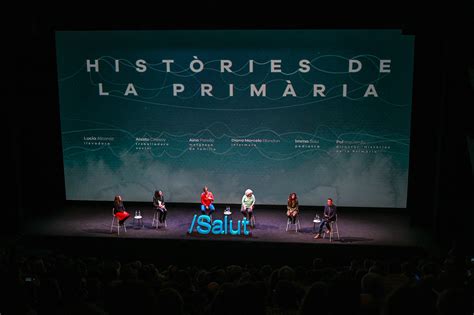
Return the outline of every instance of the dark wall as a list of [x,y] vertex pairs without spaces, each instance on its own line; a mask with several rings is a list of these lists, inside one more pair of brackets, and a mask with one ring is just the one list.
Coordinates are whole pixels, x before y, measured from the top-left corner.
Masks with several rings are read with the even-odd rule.
[[470,170],[469,150],[467,139],[467,135],[474,135],[474,121],[472,112],[474,108],[474,91],[469,81],[468,65],[474,61],[474,48],[466,44],[466,39],[473,38],[474,22],[474,15],[463,15],[469,18],[467,23],[456,23],[445,34],[445,40],[442,46],[442,54],[448,58],[445,66],[443,79],[445,87],[444,104],[441,111],[442,123],[438,131],[438,139],[440,150],[437,160],[438,169],[437,176],[437,190],[435,194],[435,226],[440,241],[444,246],[449,247],[453,241],[465,248],[474,248],[474,182]]
[[[283,4],[227,3],[215,1],[190,4],[159,3],[154,7],[147,4],[129,8],[119,5],[103,8],[68,4],[55,9],[40,6],[29,16],[16,23],[19,27],[11,32],[18,38],[12,58],[19,61],[15,68],[16,81],[13,94],[18,100],[17,105],[11,110],[9,118],[11,162],[15,166],[7,167],[13,182],[18,183],[9,194],[17,221],[22,223],[20,207],[29,215],[40,213],[49,213],[58,209],[64,201],[64,185],[62,163],[54,40],[54,29],[109,29],[264,28],[402,28],[406,34],[415,34],[415,65],[408,209],[412,212],[412,224],[429,226],[437,232],[446,215],[450,215],[452,197],[464,206],[472,201],[472,194],[466,192],[468,180],[463,177],[465,173],[464,153],[460,137],[472,123],[468,119],[464,85],[468,86],[465,64],[469,54],[468,45],[472,36],[469,26],[469,7],[465,5],[439,9],[432,7],[416,7],[408,1],[391,1],[384,3],[356,3],[348,4],[333,2],[317,3],[299,1]],[[446,22],[454,16],[454,22]]]

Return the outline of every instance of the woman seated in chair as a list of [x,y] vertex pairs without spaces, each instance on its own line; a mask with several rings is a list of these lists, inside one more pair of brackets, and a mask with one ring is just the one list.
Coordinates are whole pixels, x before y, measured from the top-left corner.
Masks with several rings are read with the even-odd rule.
[[127,213],[123,204],[122,197],[118,195],[119,196],[115,196],[114,201],[113,211],[115,216],[119,221],[119,225],[123,225],[126,220],[130,217],[130,215],[128,212]]
[[288,217],[292,224],[294,224],[296,223],[296,219],[299,213],[299,208],[298,199],[296,193],[291,193],[288,198],[287,205],[287,211],[286,213]]
[[166,220],[167,210],[165,206],[164,195],[162,191],[161,190],[157,190],[154,194],[153,201],[153,205],[156,211],[158,212],[159,216],[159,222],[162,223]]
[[251,189],[247,189],[245,192],[244,196],[242,198],[241,212],[244,217],[245,218],[250,221],[252,217],[255,203],[255,195],[254,197],[253,192]]

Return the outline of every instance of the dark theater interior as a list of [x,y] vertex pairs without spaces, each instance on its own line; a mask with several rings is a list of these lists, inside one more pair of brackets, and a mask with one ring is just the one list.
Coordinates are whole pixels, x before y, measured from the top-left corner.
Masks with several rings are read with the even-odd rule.
[[391,0],[386,2],[300,1],[287,2],[225,1],[89,4],[82,2],[50,4],[16,4],[4,26],[4,65],[7,144],[4,156],[3,218],[0,230],[0,314],[43,314],[318,315],[474,314],[474,5],[471,0],[441,4]]

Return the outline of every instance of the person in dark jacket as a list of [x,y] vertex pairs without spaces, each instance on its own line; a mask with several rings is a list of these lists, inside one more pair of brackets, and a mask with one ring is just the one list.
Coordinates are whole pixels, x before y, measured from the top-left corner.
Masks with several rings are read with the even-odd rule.
[[157,190],[154,194],[153,201],[153,205],[156,211],[158,211],[159,215],[159,222],[162,223],[166,220],[167,212],[167,210],[165,206],[164,195],[162,191],[161,190]]
[[337,210],[336,206],[331,198],[328,198],[327,203],[325,206],[324,210],[324,214],[320,224],[319,231],[314,238],[320,238],[323,231],[324,226],[326,226],[326,233],[330,233],[331,229],[330,222],[332,222],[336,220]]

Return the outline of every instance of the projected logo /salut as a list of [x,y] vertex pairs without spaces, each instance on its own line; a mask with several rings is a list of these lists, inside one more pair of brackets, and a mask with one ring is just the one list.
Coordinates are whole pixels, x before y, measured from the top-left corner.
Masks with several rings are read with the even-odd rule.
[[244,235],[246,236],[250,234],[248,227],[250,222],[246,219],[240,220],[235,221],[225,216],[223,220],[211,220],[211,217],[207,215],[194,215],[193,219],[187,233],[191,234],[195,230],[200,234],[207,235],[205,234],[222,235]]

